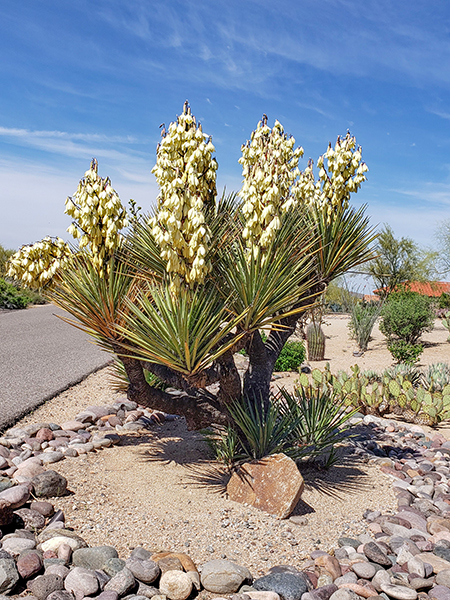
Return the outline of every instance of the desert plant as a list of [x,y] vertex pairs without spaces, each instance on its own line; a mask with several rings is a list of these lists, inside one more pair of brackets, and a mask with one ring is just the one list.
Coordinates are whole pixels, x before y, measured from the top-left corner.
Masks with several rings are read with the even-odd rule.
[[401,340],[410,344],[415,344],[423,333],[432,330],[434,325],[434,317],[431,299],[416,292],[409,292],[397,292],[390,294],[388,300],[384,305],[382,311],[382,320],[380,324],[380,329],[387,338],[389,342],[396,340]]
[[0,243],[0,277],[4,277],[6,273],[7,267],[7,263],[10,257],[13,255],[15,251],[11,249],[8,249],[4,248]]
[[307,326],[306,331],[306,336],[308,356],[308,360],[313,361],[317,361],[324,360],[325,352],[325,335],[321,326],[320,322],[315,321],[311,321]]
[[27,295],[23,293],[13,285],[7,282],[2,278],[0,278],[0,308],[13,309],[24,309],[31,303],[31,299]]
[[421,384],[423,375],[419,368],[412,364],[404,363],[400,363],[395,365],[384,370],[381,376],[380,380],[386,377],[390,379],[396,379],[400,376],[405,380],[410,381],[413,386],[416,387]]
[[325,457],[325,465],[330,466],[336,462],[335,445],[349,437],[351,425],[349,419],[353,416],[357,409],[347,410],[343,400],[337,397],[333,389],[312,386],[304,374],[291,395],[284,389],[280,389],[280,400],[282,408],[282,412],[298,423],[290,436],[293,448],[290,452],[290,456],[298,460],[306,458],[310,460]]
[[275,364],[274,371],[297,371],[305,359],[305,349],[303,343],[300,341],[288,341],[284,346]]
[[422,376],[422,384],[425,389],[431,392],[441,392],[446,386],[450,384],[450,366],[446,363],[435,363],[428,366]]
[[[242,149],[243,184],[239,199],[233,194],[216,197],[216,163],[212,141],[204,134],[186,102],[181,115],[163,133],[153,170],[160,190],[156,209],[148,216],[133,218],[125,241],[118,231],[127,222],[124,210],[108,179],[99,178],[96,162],[84,177],[73,199],[68,199],[67,210],[76,221],[70,232],[79,237],[80,249],[63,268],[58,268],[47,294],[76,318],[73,323],[91,333],[101,346],[120,356],[130,381],[129,398],[152,408],[185,416],[190,427],[202,428],[212,423],[226,424],[231,419],[226,407],[243,396],[258,410],[262,400],[265,412],[270,406],[270,382],[275,363],[300,318],[312,308],[330,281],[372,257],[371,244],[374,238],[363,209],[349,208],[350,195],[359,189],[367,170],[354,137],[347,133],[317,161],[318,173],[315,177],[311,161],[302,173],[297,167],[301,150],[278,122],[269,127],[265,116]],[[144,369],[185,393],[176,396],[147,383]],[[244,346],[249,353],[249,365],[242,382],[233,357]],[[204,390],[217,382],[217,394]],[[261,339],[260,330],[269,331],[266,343]]]
[[361,302],[356,302],[351,308],[351,316],[349,326],[352,337],[356,342],[361,352],[366,352],[373,328],[381,312],[381,305]]
[[[441,322],[444,327],[445,328],[450,332],[450,312],[447,312],[443,318],[442,318]],[[447,341],[450,342],[450,334],[447,338]]]
[[399,363],[403,363],[409,365],[414,365],[418,360],[423,351],[423,345],[418,343],[414,344],[403,340],[394,340],[388,343],[388,348],[393,358]]
[[438,307],[441,309],[450,309],[450,293],[443,292],[440,296],[438,302]]

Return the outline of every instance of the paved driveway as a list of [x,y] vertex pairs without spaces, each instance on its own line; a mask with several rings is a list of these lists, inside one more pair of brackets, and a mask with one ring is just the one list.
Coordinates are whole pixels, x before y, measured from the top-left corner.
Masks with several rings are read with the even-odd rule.
[[89,336],[54,316],[66,314],[62,310],[52,305],[33,306],[24,310],[0,311],[0,430],[4,428],[46,400],[84,379],[87,375],[105,365],[111,360],[111,356],[90,342]]

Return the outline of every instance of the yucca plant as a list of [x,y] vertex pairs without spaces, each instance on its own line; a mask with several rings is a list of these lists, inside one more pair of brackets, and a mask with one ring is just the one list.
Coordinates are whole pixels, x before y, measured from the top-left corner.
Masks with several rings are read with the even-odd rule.
[[[375,238],[363,209],[350,208],[349,199],[365,179],[366,168],[355,139],[349,133],[319,158],[317,178],[311,162],[302,174],[298,169],[298,159],[302,152],[277,121],[271,129],[265,116],[242,149],[243,185],[238,198],[234,193],[216,198],[216,163],[211,139],[204,134],[186,102],[182,113],[163,133],[153,170],[160,190],[156,208],[147,216],[133,216],[126,239],[117,229],[125,224],[125,212],[107,180],[120,219],[110,219],[108,202],[99,202],[97,214],[82,214],[85,229],[96,229],[108,223],[100,268],[91,243],[75,253],[69,265],[58,270],[58,277],[49,293],[52,300],[71,314],[70,322],[91,334],[102,347],[114,353],[122,361],[129,381],[128,396],[142,405],[185,416],[190,427],[201,428],[212,423],[228,424],[231,417],[228,407],[244,396],[249,417],[260,418],[259,426],[266,431],[272,428],[272,439],[261,432],[259,445],[246,445],[251,456],[280,446],[272,440],[278,436],[281,416],[273,416],[278,408],[270,398],[270,379],[280,352],[306,312],[312,309],[330,281],[372,258],[371,244]],[[244,347],[249,357],[249,366],[242,381],[233,358]],[[172,395],[146,380],[147,371],[168,385],[184,391],[183,395]],[[218,392],[211,393],[211,384],[218,384]],[[267,340],[261,338],[260,330],[267,331]]]
[[280,390],[279,402],[282,414],[297,424],[290,435],[290,446],[289,455],[298,460],[307,458],[314,459],[328,455],[325,462],[329,467],[336,461],[335,445],[349,437],[351,425],[349,420],[355,413],[357,409],[348,410],[344,401],[337,396],[331,388],[323,387],[304,386],[300,384],[294,390],[292,394],[283,389]]

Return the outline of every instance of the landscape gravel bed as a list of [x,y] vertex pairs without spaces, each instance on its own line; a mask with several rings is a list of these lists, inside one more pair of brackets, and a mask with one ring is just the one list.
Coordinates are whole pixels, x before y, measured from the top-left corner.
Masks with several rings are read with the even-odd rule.
[[[145,410],[110,392],[105,372],[100,372],[21,422],[0,437],[0,519],[2,535],[0,553],[0,594],[32,595],[39,600],[80,600],[85,597],[115,600],[120,597],[184,600],[195,593],[205,597],[244,594],[254,600],[348,600],[379,596],[401,600],[450,600],[450,443],[440,434],[427,435],[420,427],[372,417],[354,421],[354,436],[345,449],[344,465],[325,472],[304,471],[306,489],[292,518],[282,522],[253,508],[233,503],[224,496],[225,474],[207,457],[201,433],[187,432],[182,419]],[[76,396],[96,387],[98,392],[89,403]]]

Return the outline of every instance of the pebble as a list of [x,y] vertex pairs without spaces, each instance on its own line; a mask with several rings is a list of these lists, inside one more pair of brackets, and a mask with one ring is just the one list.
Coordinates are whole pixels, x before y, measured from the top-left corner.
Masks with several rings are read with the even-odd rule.
[[[28,588],[37,600],[78,600],[85,596],[94,596],[100,600],[139,600],[152,597],[156,600],[186,600],[194,587],[241,600],[357,600],[363,598],[406,600],[450,600],[450,443],[437,434],[429,441],[420,427],[396,423],[371,416],[364,417],[367,434],[363,455],[389,476],[398,496],[398,512],[394,515],[372,510],[364,512],[368,530],[376,539],[366,533],[354,538],[342,535],[334,554],[319,550],[313,551],[304,572],[290,565],[275,565],[267,574],[254,580],[250,571],[244,566],[224,558],[207,562],[199,567],[200,577],[192,560],[188,564],[182,554],[170,554],[160,558],[143,548],[135,548],[128,558],[120,559],[112,546],[88,548],[82,536],[64,527],[64,515],[45,500],[30,501],[30,495],[53,498],[66,492],[67,481],[48,467],[62,460],[93,452],[101,452],[112,444],[120,443],[120,433],[131,429],[144,430],[153,426],[152,412],[127,401],[105,407],[89,407],[74,419],[63,424],[44,423],[8,430],[0,439],[0,521],[4,536],[0,543],[0,595],[20,591],[19,581],[28,581]],[[288,520],[299,536],[308,523],[304,516],[295,516]],[[12,530],[11,519],[23,529]],[[105,433],[112,423],[117,432]],[[217,543],[212,550],[221,552]]]

